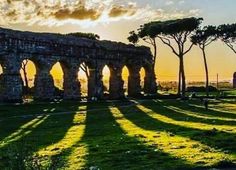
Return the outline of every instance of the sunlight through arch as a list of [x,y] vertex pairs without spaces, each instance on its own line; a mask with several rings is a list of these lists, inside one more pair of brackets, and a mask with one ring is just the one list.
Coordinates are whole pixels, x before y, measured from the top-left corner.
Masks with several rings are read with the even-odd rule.
[[146,72],[143,66],[140,70],[139,75],[140,73],[140,81],[141,91],[144,91],[144,87],[145,81]]
[[79,80],[81,86],[80,88],[81,92],[81,96],[83,97],[87,97],[88,95],[88,82],[89,70],[88,66],[84,63],[82,63],[79,68],[78,76],[78,80]]
[[127,94],[128,96],[128,83],[129,71],[127,67],[128,66],[124,66],[122,70],[122,79],[124,82],[123,88],[126,96]]
[[23,81],[25,87],[29,86],[27,87],[31,88],[34,87],[34,84],[36,72],[36,66],[34,62],[28,59],[26,59],[22,61],[22,63],[20,71],[21,77]]
[[103,75],[102,79],[103,83],[103,87],[104,93],[109,93],[110,83],[109,84],[110,78],[110,70],[108,66],[106,65],[105,65],[102,71],[102,75]]
[[54,84],[55,87],[61,90],[63,90],[64,77],[64,73],[60,62],[57,62],[57,63],[53,65],[52,69],[50,70],[50,74],[51,74],[53,78]]

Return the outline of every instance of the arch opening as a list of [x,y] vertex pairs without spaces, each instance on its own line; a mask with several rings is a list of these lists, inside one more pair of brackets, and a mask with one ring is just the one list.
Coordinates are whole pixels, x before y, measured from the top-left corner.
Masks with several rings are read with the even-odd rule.
[[23,98],[32,98],[34,94],[35,78],[35,76],[37,71],[36,66],[34,62],[28,59],[26,59],[22,61],[21,65],[20,74],[22,79],[23,87]]
[[55,92],[55,96],[61,96],[62,98],[64,91],[64,73],[63,69],[62,64],[61,62],[56,62],[58,63],[55,63],[52,67],[50,71],[50,75],[52,76],[54,84]]
[[127,66],[124,66],[122,69],[122,79],[124,83],[123,82],[123,87],[125,95],[127,96],[128,94],[128,85],[129,71]]
[[139,72],[140,76],[140,83],[141,89],[141,93],[144,93],[145,79],[146,75],[146,71],[144,67],[142,67]]
[[110,83],[110,76],[111,74],[110,69],[106,64],[103,68],[102,73],[102,77],[103,87],[103,91],[106,96],[106,94],[109,95]]
[[88,97],[88,82],[89,74],[89,70],[88,66],[84,63],[83,63],[81,64],[80,65],[78,75],[78,79],[80,83],[80,87],[81,97]]

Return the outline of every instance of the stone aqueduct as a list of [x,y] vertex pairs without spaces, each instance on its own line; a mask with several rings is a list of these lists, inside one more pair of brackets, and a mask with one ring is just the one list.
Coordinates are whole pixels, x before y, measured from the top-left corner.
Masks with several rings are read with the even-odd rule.
[[89,67],[88,90],[88,98],[94,97],[103,98],[102,68],[106,65],[110,68],[109,92],[109,97],[112,99],[118,99],[124,97],[122,74],[122,69],[125,65],[129,70],[128,87],[128,95],[134,97],[140,95],[141,90],[140,81],[140,76],[139,72],[142,67],[145,69],[144,92],[148,94],[156,93],[156,86],[154,69],[152,65],[152,55],[149,48],[145,47],[135,47],[132,45],[128,45],[121,43],[106,41],[101,41],[62,35],[58,34],[25,32],[18,31],[0,28],[0,63],[4,72],[0,76],[0,101],[17,101],[22,100],[22,80],[20,74],[20,70],[23,60],[28,59],[34,62],[36,67],[35,84],[34,83],[35,89],[34,99],[49,100],[54,98],[54,85],[52,76],[50,74],[50,70],[55,63],[60,62],[64,73],[64,99],[76,99],[80,98],[80,83],[78,79],[78,73],[80,64],[84,62]]

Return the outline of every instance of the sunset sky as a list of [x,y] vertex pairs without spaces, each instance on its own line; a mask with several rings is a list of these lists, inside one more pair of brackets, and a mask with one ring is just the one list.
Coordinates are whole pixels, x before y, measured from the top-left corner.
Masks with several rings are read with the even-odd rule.
[[[236,0],[134,0],[130,1],[126,0],[53,0],[0,0],[0,23],[1,27],[39,32],[57,32],[61,33],[76,32],[92,32],[100,35],[101,39],[105,39],[119,41],[127,43],[127,37],[129,32],[138,28],[142,24],[154,20],[163,20],[193,16],[198,17],[203,17],[204,21],[203,25],[216,25],[224,23],[232,23],[236,22]],[[221,42],[215,42],[207,49],[210,77],[211,80],[215,80],[218,73],[221,80],[231,80],[233,74],[236,70],[236,55]],[[177,80],[178,68],[178,61],[176,56],[166,47],[159,42],[158,47],[158,57],[156,67],[157,78],[161,81],[166,80]],[[197,80],[204,80],[204,70],[202,57],[199,49],[196,46],[185,58],[185,64],[187,79],[188,81]]]

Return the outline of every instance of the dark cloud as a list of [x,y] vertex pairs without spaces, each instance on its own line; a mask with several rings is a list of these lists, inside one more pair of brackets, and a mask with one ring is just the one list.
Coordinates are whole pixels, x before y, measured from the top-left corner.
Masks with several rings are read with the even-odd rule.
[[51,14],[53,16],[57,19],[60,20],[72,19],[83,20],[89,19],[90,20],[98,20],[102,13],[95,9],[88,9],[84,6],[80,6],[73,9],[66,8],[57,10],[57,11]]
[[13,10],[8,12],[7,11],[6,16],[11,17],[16,17],[17,15],[16,10]]
[[128,16],[132,16],[136,14],[137,10],[133,5],[129,5],[128,7],[122,6],[112,6],[112,7],[109,12],[109,17],[116,18],[114,17]]

